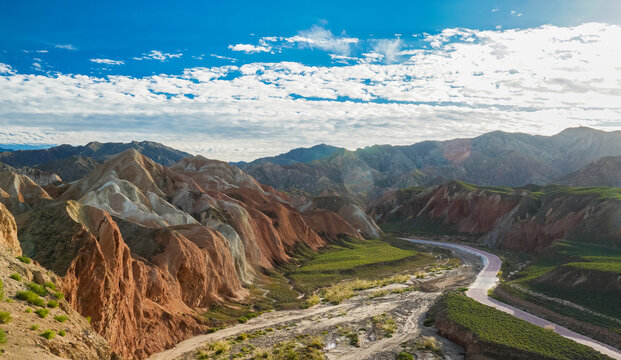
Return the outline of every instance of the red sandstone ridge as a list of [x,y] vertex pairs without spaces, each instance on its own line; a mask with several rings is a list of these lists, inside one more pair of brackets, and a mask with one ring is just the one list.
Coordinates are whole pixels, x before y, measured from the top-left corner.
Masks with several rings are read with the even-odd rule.
[[505,187],[480,187],[453,181],[440,186],[424,189],[410,189],[388,192],[373,202],[368,209],[368,213],[379,223],[387,223],[396,224],[405,232],[417,231],[467,234],[489,245],[533,252],[539,252],[557,239],[596,239],[601,242],[618,244],[621,228],[621,202],[614,197],[607,198],[594,189],[575,192],[570,188],[556,186],[519,188],[514,189]]
[[[241,284],[252,282],[254,274],[262,267],[269,268],[288,260],[299,242],[315,250],[340,236],[359,236],[357,231],[341,217],[326,209],[320,216],[303,214],[291,205],[285,194],[260,184],[250,176],[228,164],[199,157],[185,159],[170,168],[160,165],[133,150],[128,150],[105,163],[71,185],[53,201],[38,185],[34,187],[45,200],[25,207],[17,220],[19,240],[24,253],[61,277],[63,289],[70,304],[81,314],[92,318],[93,328],[108,341],[113,351],[127,358],[141,358],[170,347],[182,340],[207,329],[198,316],[211,305],[244,298],[248,292]],[[22,204],[21,199],[5,190],[4,198]]]

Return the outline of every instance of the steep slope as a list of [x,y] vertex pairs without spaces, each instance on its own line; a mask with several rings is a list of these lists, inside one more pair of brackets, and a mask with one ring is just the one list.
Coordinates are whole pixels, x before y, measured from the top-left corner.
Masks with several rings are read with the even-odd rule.
[[287,191],[300,190],[314,195],[339,194],[360,203],[368,202],[388,189],[415,186],[427,186],[453,179],[479,184],[490,185],[523,186],[531,183],[543,185],[579,169],[587,164],[604,156],[621,155],[621,132],[607,132],[586,128],[572,128],[551,136],[535,136],[517,133],[492,132],[472,139],[457,139],[446,141],[428,141],[406,146],[377,145],[353,151],[339,150],[325,157],[307,163],[275,164],[268,159],[258,160],[244,166],[245,170],[260,182]]
[[[37,264],[20,261],[15,256],[22,253],[16,234],[17,227],[13,217],[4,206],[0,203],[0,283],[2,287],[1,296],[7,299],[0,302],[0,310],[5,314],[0,329],[6,336],[6,341],[0,345],[3,357],[14,359],[98,359],[112,359],[116,358],[103,338],[94,332],[87,320],[69,306],[60,293],[56,292],[54,283],[59,284],[59,279]],[[43,291],[42,298],[37,296],[43,307],[28,303],[16,294],[30,290],[29,284],[38,284]],[[55,338],[44,338],[40,334],[48,330],[54,331]],[[35,311],[47,311],[44,317],[38,316]],[[45,283],[46,287],[40,286]]]
[[18,174],[11,171],[2,171],[0,174],[0,202],[4,204],[12,213],[17,214],[43,204],[52,199],[49,194],[27,176]]
[[621,245],[621,192],[615,188],[571,188],[556,186],[518,188],[496,187],[480,187],[455,181],[431,188],[392,191],[373,201],[367,211],[378,223],[400,231],[418,231],[438,233],[459,233],[466,234],[492,246],[535,252],[543,250],[555,240],[564,239],[598,243],[613,247]]
[[53,171],[66,181],[73,181],[78,179],[94,168],[97,162],[102,162],[114,155],[130,149],[134,149],[157,162],[166,165],[170,165],[179,160],[190,155],[190,154],[153,142],[146,141],[140,142],[134,141],[130,143],[106,143],[92,142],[83,146],[61,145],[47,149],[35,150],[22,150],[7,152],[0,152],[0,161],[14,167],[22,167],[26,166],[39,168],[46,171]]
[[[126,357],[144,358],[148,354],[171,346],[183,339],[205,330],[194,309],[207,306],[217,301],[238,299],[245,294],[232,268],[233,264],[231,260],[202,249],[178,232],[168,230],[139,232],[139,236],[129,236],[134,246],[130,249],[113,219],[105,211],[73,202],[67,202],[46,206],[21,215],[17,218],[20,241],[25,254],[30,256],[62,278],[60,283],[70,305],[83,315],[91,317],[93,328],[107,340],[115,351]],[[215,247],[224,248],[222,244],[215,243]],[[214,236],[213,241],[223,240]]]
[[621,187],[621,156],[611,156],[609,157],[604,157],[583,167],[577,171],[562,177],[554,182],[558,184],[569,186],[598,186]]
[[[347,222],[329,210],[322,212],[323,221],[315,214],[303,214],[291,205],[287,195],[261,184],[242,171],[228,164],[199,157],[184,159],[170,168],[160,165],[133,149],[129,149],[99,166],[81,179],[73,183],[54,200],[50,199],[28,207],[17,218],[18,238],[24,253],[60,277],[59,283],[66,293],[69,304],[81,314],[92,318],[93,328],[107,340],[114,351],[126,357],[143,358],[150,354],[172,346],[181,340],[207,330],[208,326],[200,316],[212,305],[242,299],[249,293],[242,285],[251,283],[261,268],[269,268],[289,260],[292,252],[302,243],[308,248],[317,249],[327,244],[327,240],[346,236],[359,237],[358,232]],[[7,181],[5,197],[15,202],[21,193],[9,187],[15,182]],[[32,187],[42,193],[46,193],[33,182]]]
[[41,187],[63,181],[57,174],[53,172],[49,172],[38,169],[30,168],[31,167],[14,168],[10,166],[0,162],[0,171],[10,171],[17,174],[28,176],[32,180]]

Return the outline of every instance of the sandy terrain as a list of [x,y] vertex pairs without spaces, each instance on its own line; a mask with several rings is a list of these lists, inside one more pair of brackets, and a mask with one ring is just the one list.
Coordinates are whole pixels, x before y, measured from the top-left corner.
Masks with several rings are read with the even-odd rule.
[[[266,349],[281,341],[289,340],[301,335],[322,336],[329,359],[347,359],[352,360],[375,359],[394,359],[404,348],[401,344],[408,342],[411,346],[406,348],[410,352],[415,353],[422,359],[432,359],[443,358],[458,359],[463,358],[463,349],[455,344],[435,334],[434,329],[422,326],[427,311],[447,287],[467,285],[473,281],[478,268],[477,259],[471,256],[463,255],[466,264],[451,270],[445,270],[423,279],[412,278],[408,283],[388,285],[380,290],[393,290],[415,286],[421,290],[390,294],[384,297],[370,298],[370,294],[381,289],[372,289],[361,292],[356,296],[338,305],[321,304],[306,310],[277,311],[265,314],[248,322],[220,330],[214,333],[197,336],[180,343],[174,348],[151,356],[150,360],[177,359],[194,359],[196,352],[207,343],[229,338],[240,334],[268,328],[275,330],[264,335],[246,340],[243,345]],[[372,317],[381,314],[386,314],[394,319],[398,329],[389,337],[373,329]],[[442,345],[442,356],[427,350],[415,349],[415,344],[423,335],[436,337]],[[351,334],[356,334],[360,344],[352,345],[350,341]]]

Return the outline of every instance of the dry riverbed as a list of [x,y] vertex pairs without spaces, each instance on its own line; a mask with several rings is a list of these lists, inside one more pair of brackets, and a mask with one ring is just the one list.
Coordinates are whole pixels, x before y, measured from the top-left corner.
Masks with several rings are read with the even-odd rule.
[[437,335],[432,327],[424,327],[425,314],[446,288],[471,284],[478,270],[479,260],[461,257],[463,262],[461,266],[448,270],[419,272],[417,276],[412,276],[407,282],[360,291],[357,295],[338,304],[320,304],[308,309],[270,312],[241,324],[222,329],[214,333],[197,336],[180,343],[173,349],[154,355],[149,359],[195,359],[199,358],[212,359],[228,359],[233,355],[238,359],[247,359],[262,352],[287,351],[324,353],[328,359],[349,359],[353,360],[374,359],[395,359],[396,355],[404,351],[415,355],[415,359],[462,359],[463,348]]

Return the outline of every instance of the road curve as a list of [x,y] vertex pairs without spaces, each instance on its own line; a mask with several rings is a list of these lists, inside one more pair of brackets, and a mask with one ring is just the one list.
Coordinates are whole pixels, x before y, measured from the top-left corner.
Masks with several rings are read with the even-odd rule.
[[404,238],[403,239],[416,243],[436,246],[453,249],[475,255],[481,258],[484,266],[473,283],[466,292],[467,296],[481,303],[492,307],[526,321],[532,324],[542,327],[549,326],[553,327],[555,332],[564,337],[585,345],[591,348],[615,359],[621,360],[621,351],[613,347],[572,331],[566,328],[496,300],[491,298],[487,295],[489,289],[493,288],[499,281],[497,276],[501,267],[501,260],[495,255],[469,246],[435,241]]

